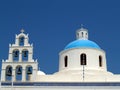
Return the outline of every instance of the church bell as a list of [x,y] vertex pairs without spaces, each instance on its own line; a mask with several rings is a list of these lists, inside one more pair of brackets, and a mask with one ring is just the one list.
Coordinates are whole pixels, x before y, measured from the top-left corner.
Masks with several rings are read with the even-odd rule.
[[6,73],[7,76],[12,76],[12,70],[11,69],[13,68],[8,68],[8,69]]
[[18,57],[18,51],[15,51],[14,53],[14,57]]
[[22,71],[20,67],[19,67],[17,71],[17,73],[18,75],[22,74]]
[[24,57],[27,57],[27,51],[24,51]]
[[27,74],[32,74],[32,69],[31,71],[30,67],[28,67]]
[[24,37],[21,37],[20,39],[20,43],[23,43],[24,41]]

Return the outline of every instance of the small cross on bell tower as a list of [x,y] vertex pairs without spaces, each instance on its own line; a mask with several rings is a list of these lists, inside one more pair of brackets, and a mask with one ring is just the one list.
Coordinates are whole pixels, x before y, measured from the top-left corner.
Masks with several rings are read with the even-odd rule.
[[25,32],[24,29],[21,29],[20,32],[23,33]]
[[85,27],[83,26],[85,25],[81,24],[81,28]]

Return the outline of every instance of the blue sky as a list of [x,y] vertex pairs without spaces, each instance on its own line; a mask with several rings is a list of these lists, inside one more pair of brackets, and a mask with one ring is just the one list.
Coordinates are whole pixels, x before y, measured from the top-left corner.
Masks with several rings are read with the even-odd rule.
[[0,32],[1,30],[0,37],[0,60],[9,58],[8,57],[9,43],[14,43],[15,35],[15,34],[19,34],[22,28],[26,31],[24,32],[29,34],[30,42],[34,44],[34,59],[38,59],[40,68],[43,71],[50,74],[55,72],[58,71],[59,52],[63,50],[66,45],[70,42],[76,39],[75,37],[75,33],[77,29],[79,29],[81,24],[83,24],[85,28],[87,28],[89,32],[89,39],[96,42],[102,49],[106,51],[108,70],[114,73],[120,73],[120,69],[119,71],[120,65],[120,39],[120,1],[118,0],[0,0]]

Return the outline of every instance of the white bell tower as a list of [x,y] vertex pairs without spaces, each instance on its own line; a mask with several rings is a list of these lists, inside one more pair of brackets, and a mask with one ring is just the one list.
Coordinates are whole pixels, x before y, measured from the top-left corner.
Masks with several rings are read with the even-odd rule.
[[88,38],[88,30],[82,27],[81,28],[77,30],[76,34],[76,38],[79,39],[87,40]]
[[36,62],[33,58],[33,45],[31,44],[29,44],[29,39],[28,34],[25,34],[23,29],[22,29],[20,34],[16,35],[15,40],[15,44],[9,44],[9,52],[8,59],[6,60],[2,60],[2,66],[1,77],[1,81],[15,81],[13,82],[17,81],[15,82],[20,81],[34,81],[38,70],[38,63],[36,59]]

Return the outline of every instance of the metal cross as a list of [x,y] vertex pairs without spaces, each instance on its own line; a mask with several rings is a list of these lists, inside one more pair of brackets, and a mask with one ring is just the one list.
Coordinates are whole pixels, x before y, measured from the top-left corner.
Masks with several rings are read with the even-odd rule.
[[21,29],[21,33],[24,33],[24,31],[25,30]]

